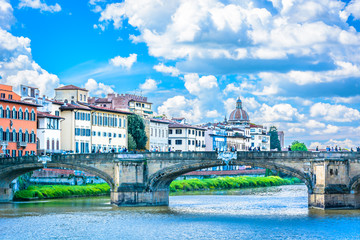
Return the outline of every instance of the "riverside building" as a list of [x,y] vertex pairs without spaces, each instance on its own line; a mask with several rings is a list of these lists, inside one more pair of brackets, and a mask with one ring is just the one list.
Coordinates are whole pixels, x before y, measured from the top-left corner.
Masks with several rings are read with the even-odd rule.
[[206,146],[205,143],[205,128],[190,125],[176,122],[171,122],[169,125],[169,140],[168,140],[171,151],[205,151]]
[[169,149],[169,140],[168,136],[169,126],[170,123],[167,121],[162,119],[152,118],[150,120],[150,136],[149,140],[150,142],[150,151],[158,151],[162,152],[170,150]]
[[12,86],[4,85],[0,85],[0,142],[5,149],[4,153],[2,146],[0,149],[0,153],[7,154],[12,157],[16,157],[31,154],[36,154],[37,114],[37,108],[39,105],[22,101],[20,96],[13,91]]

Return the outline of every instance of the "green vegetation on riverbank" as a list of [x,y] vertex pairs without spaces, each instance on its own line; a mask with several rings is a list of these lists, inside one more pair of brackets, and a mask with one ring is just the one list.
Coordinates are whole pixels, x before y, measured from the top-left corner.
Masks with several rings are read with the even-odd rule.
[[200,179],[196,179],[176,180],[171,183],[170,188],[170,192],[175,193],[175,192],[190,191],[217,190],[246,188],[263,187],[286,185],[301,183],[301,181],[297,178],[282,178],[277,176],[261,177],[254,177],[243,176],[239,177],[223,177]]
[[30,186],[25,190],[21,190],[16,192],[14,196],[14,200],[32,200],[37,199],[60,198],[74,197],[89,196],[97,196],[106,195],[110,194],[110,186],[106,183],[101,184],[92,184],[81,186],[54,185],[43,185],[45,186],[35,185]]
[[[228,189],[250,188],[259,187],[265,187],[287,185],[301,183],[300,179],[294,178],[281,178],[277,176],[261,177],[251,177],[243,176],[241,177],[223,177],[200,179],[175,180],[170,185],[170,192],[175,193],[191,191],[221,190]],[[24,201],[28,200],[75,197],[92,196],[110,195],[110,187],[106,182],[104,184],[92,184],[81,186],[50,185],[43,185],[45,186],[35,185],[30,186],[25,190],[17,191],[14,196],[14,200],[20,200]]]

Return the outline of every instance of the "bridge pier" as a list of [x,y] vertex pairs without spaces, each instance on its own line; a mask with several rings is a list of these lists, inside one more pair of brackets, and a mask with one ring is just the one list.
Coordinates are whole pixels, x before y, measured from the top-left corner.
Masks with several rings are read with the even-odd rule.
[[349,193],[347,194],[309,194],[308,200],[309,204],[308,204],[310,208],[331,209],[356,209],[360,208],[360,200],[359,196],[354,194]]
[[0,187],[0,202],[8,202],[12,200],[13,198],[13,192],[12,188],[10,188]]
[[135,190],[131,191],[124,191],[114,192],[116,191],[111,192],[111,203],[120,206],[168,206],[169,204],[169,190],[147,191],[138,191]]

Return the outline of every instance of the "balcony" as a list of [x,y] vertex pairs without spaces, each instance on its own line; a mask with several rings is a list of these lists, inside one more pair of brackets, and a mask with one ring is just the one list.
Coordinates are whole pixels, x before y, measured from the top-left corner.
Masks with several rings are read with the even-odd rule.
[[27,142],[17,142],[17,148],[22,148],[20,147],[26,148],[27,144]]

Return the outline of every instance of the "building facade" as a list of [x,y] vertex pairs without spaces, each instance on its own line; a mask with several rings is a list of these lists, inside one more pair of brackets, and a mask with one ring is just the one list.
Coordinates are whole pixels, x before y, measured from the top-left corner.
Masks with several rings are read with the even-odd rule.
[[168,136],[169,126],[170,122],[160,119],[156,119],[152,118],[149,125],[150,127],[149,142],[150,140],[150,151],[157,151],[164,152],[169,150],[169,146],[168,141],[169,140]]
[[169,125],[169,146],[172,151],[205,151],[206,147],[205,142],[205,128],[198,127],[194,126],[175,122],[171,122]]
[[261,149],[259,150],[261,151],[270,151],[270,137],[267,133],[267,130],[261,125],[257,125],[251,124],[250,126],[251,144],[251,148]]
[[64,118],[45,112],[38,112],[37,134],[37,150],[38,154],[55,153],[61,153],[61,140],[60,121],[65,119]]
[[37,109],[38,105],[22,101],[20,96],[12,91],[12,86],[0,85],[0,141],[6,148],[5,152],[3,152],[1,147],[0,153],[7,154],[12,157],[15,157],[32,154],[36,154],[37,123]]

